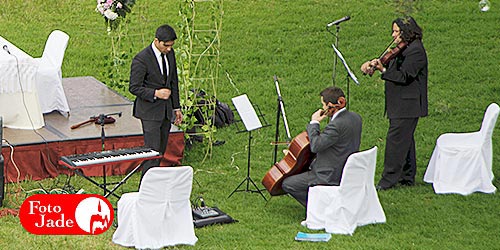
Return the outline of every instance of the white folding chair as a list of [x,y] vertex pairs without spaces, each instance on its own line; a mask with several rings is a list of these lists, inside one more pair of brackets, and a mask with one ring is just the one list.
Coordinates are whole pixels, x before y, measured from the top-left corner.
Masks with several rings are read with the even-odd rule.
[[191,193],[193,174],[193,169],[189,166],[183,166],[181,167],[155,167],[148,170],[143,178],[138,192],[126,193],[119,199],[117,208],[118,226],[113,235],[112,241],[117,244],[128,247],[156,249],[180,244],[193,245],[198,241],[195,235],[191,206],[189,198]]
[[339,186],[315,186],[309,188],[307,208],[307,215],[305,224],[308,228],[317,230],[322,229],[329,233],[352,235],[357,227],[369,224],[378,223],[386,223],[386,218],[384,212],[378,198],[374,183],[374,179],[376,163],[377,147],[372,148],[364,151],[351,154],[348,158],[343,171],[341,182]]
[[49,113],[55,110],[66,116],[70,111],[68,103],[62,84],[62,73],[61,68],[64,57],[65,51],[67,47],[69,39],[68,35],[62,31],[58,30],[53,30],[49,36],[46,42],[44,50],[41,58],[34,58],[38,63],[38,69],[35,77],[35,81],[37,86],[40,105],[43,113]]
[[433,187],[436,193],[440,194],[445,193],[457,193],[463,195],[467,195],[475,192],[492,193],[496,191],[496,187],[492,183],[494,176],[492,170],[492,161],[493,157],[492,142],[492,134],[499,114],[500,108],[496,103],[491,103],[485,112],[481,127],[479,131],[466,133],[447,133],[440,136],[437,140],[436,145],[430,160],[423,180],[428,183],[433,183]]

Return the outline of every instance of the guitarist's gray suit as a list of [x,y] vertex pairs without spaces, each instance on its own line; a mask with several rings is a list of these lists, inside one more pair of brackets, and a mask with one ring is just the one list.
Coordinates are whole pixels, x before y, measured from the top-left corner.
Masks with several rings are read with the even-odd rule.
[[348,156],[355,152],[359,151],[362,128],[362,120],[359,114],[347,110],[343,108],[334,115],[322,132],[320,130],[320,124],[316,122],[312,122],[306,126],[310,142],[311,152],[316,154],[316,157],[309,166],[309,170],[300,174],[294,175],[287,178],[283,181],[282,187],[285,192],[290,194],[302,204],[306,207],[307,201],[308,187],[318,185],[329,185],[338,186],[341,180],[342,172]]

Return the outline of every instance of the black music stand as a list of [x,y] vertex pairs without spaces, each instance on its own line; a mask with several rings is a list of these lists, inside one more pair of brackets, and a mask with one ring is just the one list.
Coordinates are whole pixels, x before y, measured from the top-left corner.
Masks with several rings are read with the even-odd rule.
[[357,78],[354,74],[350,69],[341,52],[336,48],[334,44],[332,44],[332,46],[336,54],[340,59],[344,66],[347,72],[346,79],[347,90],[346,105],[347,109],[349,109],[350,87],[350,83],[349,78],[350,78],[358,85],[360,84]]
[[[261,190],[257,186],[250,176],[251,145],[251,141],[252,137],[251,132],[254,130],[264,127],[270,126],[263,118],[264,124],[263,126],[259,118],[260,117],[264,118],[259,108],[257,107],[258,114],[249,100],[246,94],[232,98],[232,101],[241,119],[235,122],[236,126],[241,121],[245,125],[245,130],[240,130],[236,133],[244,132],[248,132],[248,144],[247,167],[247,175],[243,180],[231,193],[228,197],[229,198],[236,192],[244,191],[247,192],[258,193],[267,201]],[[239,189],[245,182],[246,184],[246,189]],[[250,189],[250,183],[254,186],[255,190]]]

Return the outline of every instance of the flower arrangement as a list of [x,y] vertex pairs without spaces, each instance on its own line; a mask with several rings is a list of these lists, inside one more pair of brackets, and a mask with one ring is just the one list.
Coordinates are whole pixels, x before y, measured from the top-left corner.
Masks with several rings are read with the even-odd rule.
[[107,27],[107,31],[110,32],[115,29],[118,25],[119,21],[123,18],[125,18],[126,14],[131,12],[131,7],[135,4],[135,0],[97,0],[96,12],[100,13],[104,17]]

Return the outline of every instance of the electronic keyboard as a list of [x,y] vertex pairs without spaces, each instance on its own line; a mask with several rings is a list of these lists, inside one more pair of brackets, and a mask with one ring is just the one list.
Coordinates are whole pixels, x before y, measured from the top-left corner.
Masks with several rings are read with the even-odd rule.
[[162,157],[160,153],[150,148],[144,147],[136,147],[132,148],[128,148],[103,151],[71,155],[61,157],[59,164],[66,166],[70,168],[81,167],[85,167],[93,165],[99,165],[119,162],[139,160],[143,160],[157,159]]

